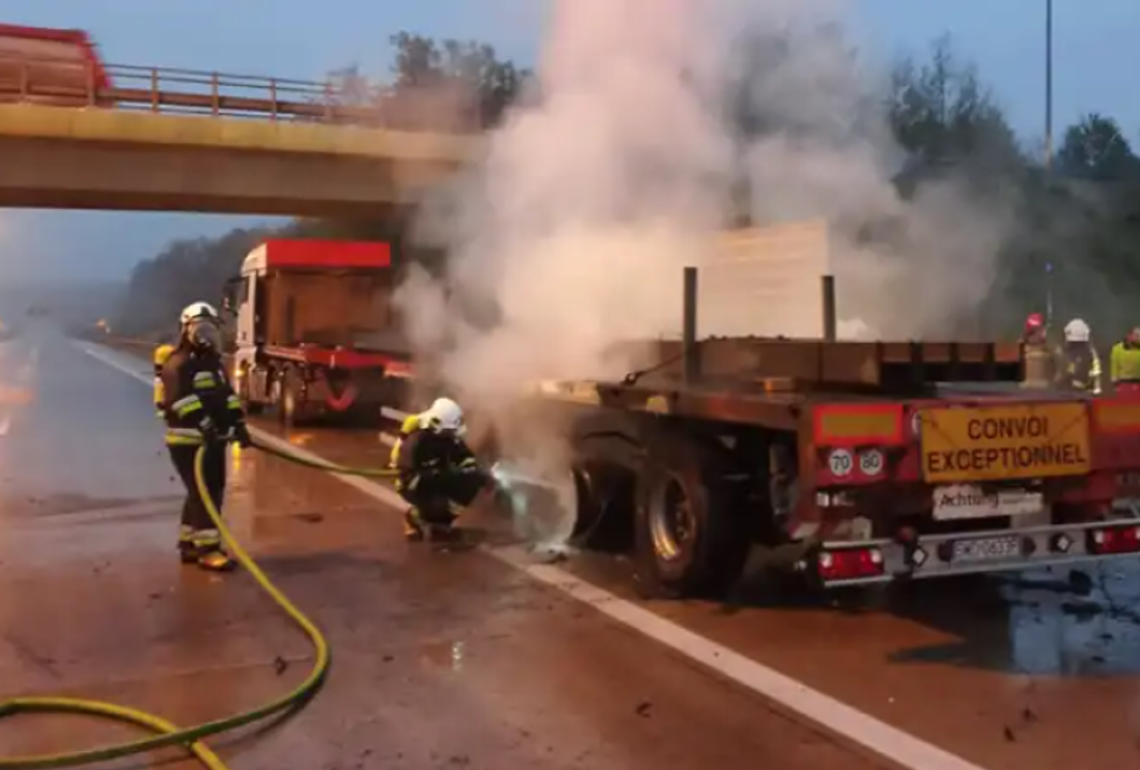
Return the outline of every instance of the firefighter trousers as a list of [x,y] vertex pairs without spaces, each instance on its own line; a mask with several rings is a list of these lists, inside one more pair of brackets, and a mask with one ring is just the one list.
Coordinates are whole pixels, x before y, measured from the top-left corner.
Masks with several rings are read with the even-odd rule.
[[[184,529],[193,531],[214,530],[215,526],[198,491],[195,475],[195,459],[198,447],[193,445],[174,445],[168,447],[172,461],[187,492],[183,506],[181,523]],[[208,442],[206,447],[203,463],[203,473],[205,485],[219,512],[223,505],[226,482],[226,442]]]
[[420,522],[429,526],[445,528],[450,527],[456,518],[452,505],[463,507],[470,505],[486,483],[486,475],[479,473],[453,473],[437,478],[423,481],[415,490],[401,490],[401,497],[413,507]]

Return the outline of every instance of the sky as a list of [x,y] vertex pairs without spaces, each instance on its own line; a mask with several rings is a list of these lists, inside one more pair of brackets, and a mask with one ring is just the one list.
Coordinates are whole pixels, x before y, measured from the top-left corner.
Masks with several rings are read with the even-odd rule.
[[[356,63],[369,73],[383,73],[391,56],[387,36],[402,29],[435,37],[475,38],[494,43],[501,53],[524,63],[533,60],[547,0],[416,0],[404,3],[369,0],[101,0],[0,0],[0,22],[86,29],[95,38],[108,62],[194,69],[317,80],[330,70]],[[1044,104],[1045,0],[963,0],[937,3],[926,0],[852,0],[854,30],[867,49],[886,59],[905,51],[922,51],[935,37],[948,32],[958,53],[976,63],[985,81],[992,87],[1016,130],[1030,143],[1043,136]],[[233,227],[272,220],[198,215],[24,211],[0,211],[0,278],[6,280],[123,279],[134,264],[155,254],[172,238],[219,234]],[[1133,143],[1140,143],[1140,101],[1134,97],[1133,73],[1140,70],[1140,3],[1129,0],[1054,0],[1054,122],[1059,128],[1094,109],[1117,117]]]

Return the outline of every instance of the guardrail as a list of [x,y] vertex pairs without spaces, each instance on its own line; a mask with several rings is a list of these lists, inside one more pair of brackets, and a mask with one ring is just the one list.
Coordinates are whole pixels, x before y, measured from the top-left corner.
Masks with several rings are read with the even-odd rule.
[[403,130],[428,130],[441,133],[475,133],[479,124],[476,103],[436,90],[381,89],[358,95],[330,80],[322,82],[183,69],[111,64],[0,52],[0,103],[29,103],[76,108],[122,109],[201,116],[356,125]]

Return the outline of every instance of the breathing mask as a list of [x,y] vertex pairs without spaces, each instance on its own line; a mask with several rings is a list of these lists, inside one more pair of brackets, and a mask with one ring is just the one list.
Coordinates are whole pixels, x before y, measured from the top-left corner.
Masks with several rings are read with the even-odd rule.
[[212,319],[204,318],[191,320],[187,325],[185,332],[186,338],[190,345],[197,350],[204,351],[220,352],[222,346],[221,331],[216,323]]

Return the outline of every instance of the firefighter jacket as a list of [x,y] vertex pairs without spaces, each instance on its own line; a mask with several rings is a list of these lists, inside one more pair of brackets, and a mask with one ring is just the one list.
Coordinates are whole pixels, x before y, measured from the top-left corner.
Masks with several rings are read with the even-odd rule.
[[[455,436],[421,429],[417,426],[402,436],[393,451],[392,464],[398,473],[396,487],[402,493],[424,492],[428,489],[449,487],[454,476],[478,469],[477,460],[465,441]],[[404,427],[411,427],[410,421],[406,419]]]
[[1112,349],[1110,359],[1110,371],[1111,381],[1115,384],[1121,382],[1140,382],[1140,346],[1134,346],[1122,341],[1117,343]]
[[1057,352],[1057,385],[1066,390],[1098,394],[1102,393],[1102,372],[1099,357],[1091,343],[1067,343]]
[[166,362],[175,351],[177,349],[172,345],[165,344],[157,346],[153,354],[154,376],[154,403],[157,417],[164,417],[163,407],[164,395],[164,388],[162,380],[162,370]]
[[1023,386],[1029,388],[1038,388],[1042,389],[1051,387],[1056,377],[1056,369],[1055,352],[1047,344],[1040,342],[1025,342],[1024,347],[1024,377]]
[[167,426],[166,441],[167,445],[196,445],[202,443],[204,432],[214,432],[218,435],[225,435],[238,426],[244,426],[245,416],[240,401],[232,389],[225,373],[221,357],[216,354],[199,354],[181,346],[166,361],[162,368],[161,379],[163,394],[162,410]]

